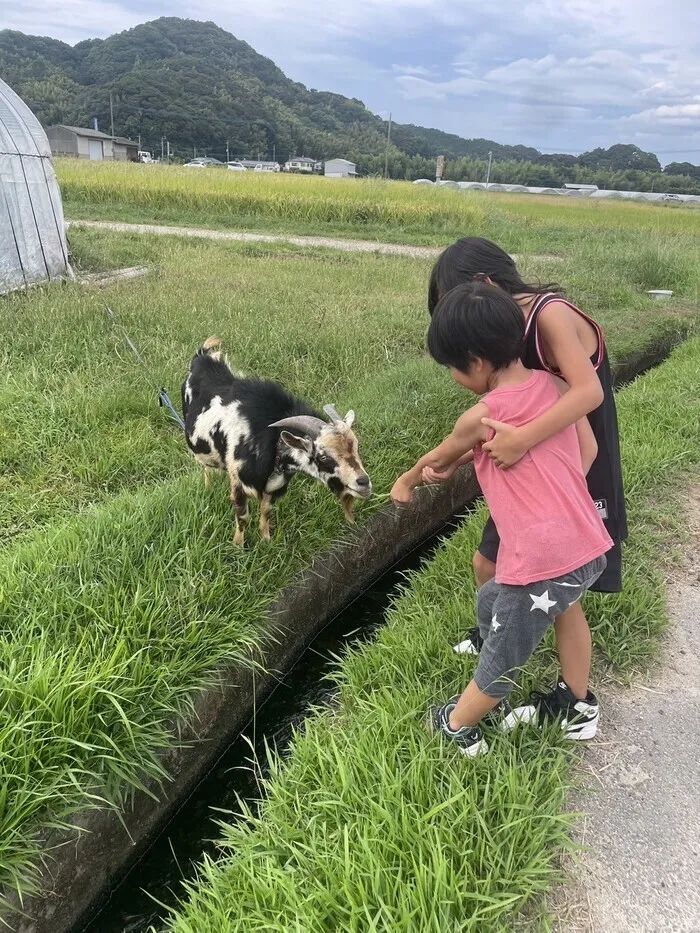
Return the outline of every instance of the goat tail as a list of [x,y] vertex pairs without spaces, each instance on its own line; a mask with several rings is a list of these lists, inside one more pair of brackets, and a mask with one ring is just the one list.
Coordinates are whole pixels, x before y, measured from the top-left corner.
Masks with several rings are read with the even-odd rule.
[[218,348],[222,345],[222,339],[215,336],[211,336],[204,342],[199,352],[202,354],[209,354],[209,352]]

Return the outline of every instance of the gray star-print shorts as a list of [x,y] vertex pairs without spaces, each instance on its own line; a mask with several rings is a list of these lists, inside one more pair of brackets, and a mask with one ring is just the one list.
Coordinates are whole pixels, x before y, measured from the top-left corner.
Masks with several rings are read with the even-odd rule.
[[606,568],[606,556],[601,556],[578,569],[561,577],[524,586],[516,586],[496,583],[492,578],[479,590],[477,600],[477,616],[481,636],[484,640],[474,678],[479,689],[490,697],[501,699],[510,693],[514,686],[518,671],[526,664],[555,618],[579,600]]

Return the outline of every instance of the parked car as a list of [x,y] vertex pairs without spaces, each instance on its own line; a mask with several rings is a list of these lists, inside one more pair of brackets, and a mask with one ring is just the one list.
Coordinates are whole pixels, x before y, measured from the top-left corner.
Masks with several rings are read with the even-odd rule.
[[280,172],[280,167],[278,163],[274,162],[262,162],[255,165],[252,171],[259,173],[263,172],[266,173],[270,173]]
[[668,201],[681,202],[682,198],[675,194],[664,194],[661,199],[663,201]]
[[241,172],[245,172],[246,170],[245,166],[239,161],[230,161],[227,163],[227,168],[232,171]]
[[184,167],[198,168],[221,167],[225,167],[226,164],[217,159],[203,157],[194,159],[184,165]]

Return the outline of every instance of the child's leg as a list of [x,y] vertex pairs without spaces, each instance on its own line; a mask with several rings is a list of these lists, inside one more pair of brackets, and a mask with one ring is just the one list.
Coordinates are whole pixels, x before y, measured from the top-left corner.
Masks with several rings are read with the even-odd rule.
[[490,580],[494,578],[496,570],[496,564],[487,558],[483,556],[478,549],[473,556],[472,562],[478,588],[482,587]]
[[462,694],[456,706],[449,717],[449,726],[454,730],[467,726],[475,726],[488,713],[492,710],[501,702],[501,698],[493,698],[488,696],[479,689],[473,679]]
[[562,678],[577,699],[585,699],[588,693],[592,648],[591,633],[580,603],[576,602],[555,619],[554,624],[558,655]]
[[553,620],[548,611],[532,612],[533,601],[527,587],[501,585],[491,579],[478,593],[477,610],[480,633],[485,640],[475,675],[450,715],[450,727],[454,729],[476,725],[484,715],[496,707],[512,690],[517,672],[529,659]]

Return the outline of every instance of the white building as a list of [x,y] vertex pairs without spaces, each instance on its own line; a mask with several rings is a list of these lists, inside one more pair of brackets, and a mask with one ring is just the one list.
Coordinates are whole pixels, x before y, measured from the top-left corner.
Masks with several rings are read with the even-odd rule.
[[51,158],[51,151],[46,134],[34,114],[6,83],[0,80],[0,294],[29,285],[72,276],[69,264],[61,197]]
[[352,178],[357,177],[356,164],[344,159],[339,158],[325,161],[324,170],[325,177],[342,178]]
[[316,160],[306,157],[294,157],[285,163],[284,168],[284,172],[312,174]]

